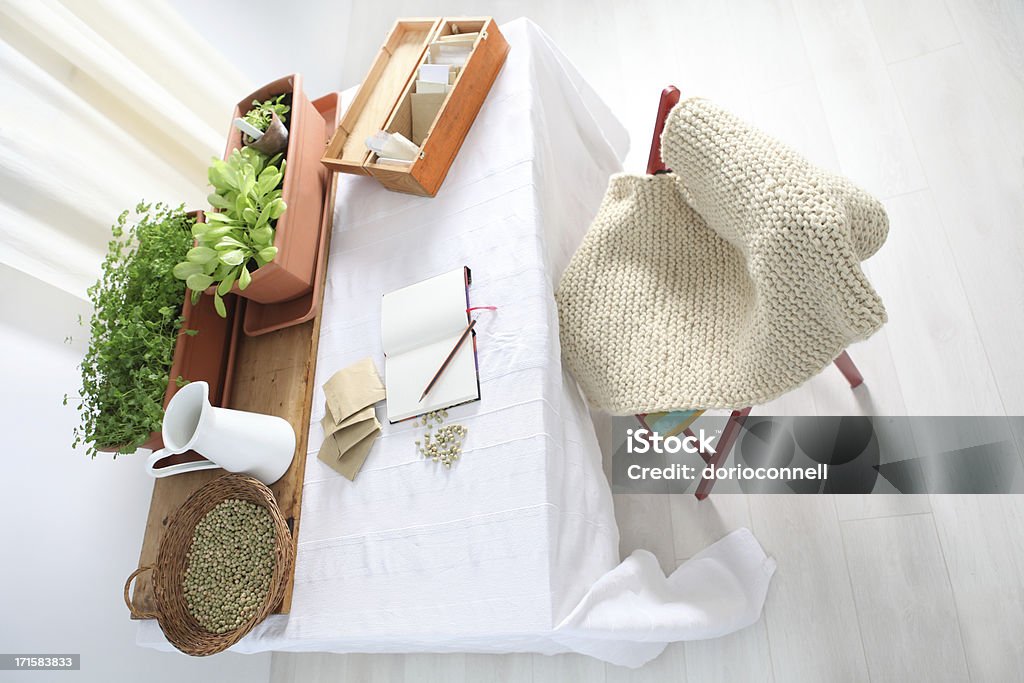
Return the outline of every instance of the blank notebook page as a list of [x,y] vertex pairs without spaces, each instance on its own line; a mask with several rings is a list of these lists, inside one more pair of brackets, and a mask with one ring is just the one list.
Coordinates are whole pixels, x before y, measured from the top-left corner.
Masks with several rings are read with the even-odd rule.
[[479,399],[479,390],[473,341],[470,337],[463,344],[422,403],[419,398],[468,325],[466,268],[460,268],[387,294],[383,296],[381,321],[382,343],[385,356],[385,377],[388,419],[392,423],[425,413]]

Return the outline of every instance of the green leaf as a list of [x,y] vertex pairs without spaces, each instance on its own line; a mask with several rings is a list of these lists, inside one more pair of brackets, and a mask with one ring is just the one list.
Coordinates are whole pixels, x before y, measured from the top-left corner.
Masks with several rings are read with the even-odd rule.
[[227,163],[217,160],[213,162],[208,170],[208,179],[211,185],[219,191],[232,190],[237,190],[238,186],[238,179],[237,174]]
[[231,235],[226,235],[220,240],[216,244],[217,249],[222,250],[233,248],[247,248],[245,244]]
[[231,187],[237,189],[239,186],[239,180],[238,175],[234,168],[227,164],[225,164],[220,167],[222,176],[227,184]]
[[257,184],[257,188],[260,195],[266,195],[277,188],[281,181],[283,176],[275,167],[269,166],[261,173]]
[[269,262],[273,260],[276,256],[278,251],[277,247],[272,246],[261,249],[258,253],[259,257],[265,262]]
[[256,220],[251,222],[260,230],[270,222],[273,204],[269,202],[263,209]]
[[223,209],[227,209],[232,205],[229,201],[217,193],[211,193],[206,197],[209,203],[216,208]]
[[272,245],[274,236],[274,229],[265,225],[254,230],[249,234],[255,244],[262,246],[268,246]]
[[208,230],[203,236],[203,241],[207,243],[211,243],[228,234],[236,227],[232,225],[221,225],[221,226]]
[[271,209],[271,219],[277,219],[285,212],[287,205],[283,199],[277,198],[269,205]]
[[198,246],[189,250],[186,257],[189,261],[197,263],[205,263],[217,257],[217,252],[213,249],[203,246]]
[[240,290],[244,290],[250,285],[251,281],[251,275],[247,267],[243,264],[239,277],[238,282]]
[[222,296],[228,293],[231,289],[236,279],[237,274],[237,270],[233,270],[227,277],[223,279],[216,290],[217,294]]
[[213,284],[214,280],[211,276],[200,273],[196,273],[188,277],[186,281],[186,286],[194,292],[202,292],[212,284]]
[[221,295],[215,293],[214,298],[214,305],[217,312],[222,318],[226,318],[227,314],[225,305]]
[[205,215],[208,223],[219,223],[223,224],[232,222],[231,218],[228,214],[219,212],[213,212]]
[[264,170],[260,172],[258,179],[261,184],[265,182],[275,181],[280,181],[281,177],[280,171],[273,165],[268,165]]
[[237,266],[241,264],[246,256],[242,249],[235,249],[230,251],[224,252],[219,255],[219,258],[222,263],[233,266]]
[[209,184],[219,189],[226,185],[226,180],[223,175],[221,167],[215,162],[208,167],[207,176]]
[[202,265],[193,262],[188,261],[179,263],[171,270],[174,277],[180,280],[185,280],[192,275],[202,272]]

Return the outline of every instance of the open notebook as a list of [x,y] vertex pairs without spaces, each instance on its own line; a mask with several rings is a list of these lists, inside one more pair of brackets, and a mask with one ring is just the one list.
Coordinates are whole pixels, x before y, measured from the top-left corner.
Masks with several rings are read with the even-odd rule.
[[429,412],[480,399],[480,393],[474,337],[465,341],[422,403],[420,397],[469,323],[468,287],[471,280],[470,269],[463,267],[384,295],[382,303],[381,328],[385,365],[388,420],[393,423]]

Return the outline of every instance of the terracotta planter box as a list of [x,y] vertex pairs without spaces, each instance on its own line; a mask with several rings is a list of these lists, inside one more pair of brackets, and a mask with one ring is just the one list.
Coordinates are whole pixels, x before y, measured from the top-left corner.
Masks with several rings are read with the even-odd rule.
[[[155,450],[163,447],[162,436],[161,432],[152,432],[147,440],[138,448],[153,450]],[[97,446],[96,449],[98,452],[109,453],[118,453],[120,446],[105,446],[101,447]]]
[[[255,270],[250,284],[243,293],[235,284],[231,292],[260,303],[274,303],[288,301],[307,293],[311,288],[316,264],[320,219],[327,173],[320,161],[328,131],[323,118],[303,91],[301,75],[295,74],[274,81],[246,96],[236,106],[231,120],[243,116],[251,108],[253,100],[263,101],[284,94],[291,95],[290,110],[287,116],[289,139],[285,157],[287,162],[281,195],[288,207],[278,220],[275,229],[275,244],[279,252],[274,260]],[[242,134],[232,124],[225,153],[225,159],[234,150],[242,147]]]
[[[210,402],[216,406],[223,406],[229,401],[236,345],[243,316],[238,298],[230,294],[223,298],[228,316],[223,319],[215,310],[212,297],[204,295],[196,305],[192,305],[190,296],[187,292],[183,308],[184,321],[176,343],[163,404],[164,409],[179,389],[177,381],[178,376],[187,382],[206,381],[210,386]],[[162,459],[160,467],[205,459],[192,451]],[[145,447],[155,450],[163,447],[162,434],[157,432],[152,434]],[[196,335],[184,334],[187,329],[199,330]]]
[[[234,352],[242,318],[236,296],[228,295],[224,300],[227,311],[227,318],[221,318],[214,308],[212,297],[204,295],[196,306],[191,303],[190,292],[186,291],[182,311],[184,320],[176,341],[163,402],[164,408],[178,390],[177,380],[179,376],[188,381],[206,380],[210,385],[210,399],[213,405],[221,406],[228,400],[234,361]],[[155,430],[141,447],[152,450],[163,448],[162,434]],[[116,452],[119,446],[108,446],[96,449],[103,452]],[[192,214],[196,216],[197,222],[204,222],[203,211],[197,211]],[[184,334],[187,329],[199,330],[196,335]]]
[[[324,277],[328,259],[328,250],[334,215],[335,178],[330,173],[325,186],[326,195],[323,206],[317,252],[316,268],[312,288],[306,293],[292,300],[275,304],[265,305],[250,301],[245,304],[243,331],[248,336],[256,336],[300,324],[312,319],[319,311],[322,300],[322,290],[325,284]],[[340,94],[335,92],[320,97],[312,102],[324,118],[330,131],[336,128],[340,118]]]

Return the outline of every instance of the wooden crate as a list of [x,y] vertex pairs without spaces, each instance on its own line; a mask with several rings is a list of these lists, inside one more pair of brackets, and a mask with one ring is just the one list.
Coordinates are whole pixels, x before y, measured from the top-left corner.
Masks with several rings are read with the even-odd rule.
[[[398,20],[388,34],[362,85],[327,146],[322,162],[331,170],[374,177],[391,190],[425,196],[435,196],[458,152],[509,51],[509,45],[491,17],[442,17]],[[410,166],[382,162],[365,146],[365,140],[379,131],[398,132],[411,139],[411,98],[419,66],[426,61],[429,44],[446,34],[479,32],[471,53],[423,140],[418,158]]]

